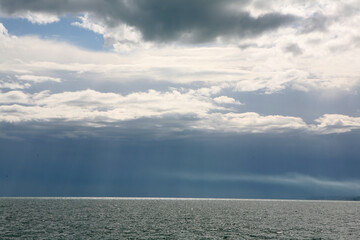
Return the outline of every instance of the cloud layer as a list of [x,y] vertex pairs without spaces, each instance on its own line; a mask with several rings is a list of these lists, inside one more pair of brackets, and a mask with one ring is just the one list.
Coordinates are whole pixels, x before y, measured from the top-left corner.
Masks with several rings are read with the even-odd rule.
[[[52,94],[48,91],[32,94],[27,94],[17,90],[0,93],[0,121],[12,123],[31,122],[77,122],[79,126],[102,127],[113,126],[114,123],[119,124],[133,120],[142,119],[152,119],[152,126],[163,127],[162,123],[163,119],[172,119],[174,125],[166,130],[170,133],[189,130],[235,133],[253,133],[284,132],[299,130],[318,134],[341,133],[360,128],[360,118],[336,114],[327,114],[315,120],[316,124],[308,124],[298,117],[275,115],[263,116],[254,112],[247,112],[243,113],[235,112],[233,106],[238,105],[234,100],[230,101],[224,96],[214,98],[207,94],[205,89],[193,90],[182,92],[176,90],[165,92],[150,90],[146,92],[138,92],[125,95],[113,93],[103,93],[88,89],[83,91],[57,93]],[[219,101],[219,99],[227,99],[224,101]]]
[[[152,126],[161,126],[163,120],[171,119],[172,125],[167,131],[171,132],[187,130],[234,133],[255,133],[300,131],[314,134],[324,134],[348,132],[359,128],[359,109],[352,109],[346,114],[330,110],[315,112],[310,120],[298,114],[267,110],[266,114],[247,108],[252,102],[261,105],[256,96],[263,95],[281,96],[294,92],[303,92],[322,100],[335,102],[339,96],[350,95],[357,98],[360,84],[359,56],[353,53],[360,48],[359,39],[360,31],[352,26],[360,25],[360,18],[357,13],[358,1],[310,1],[306,2],[294,0],[281,1],[175,1],[153,0],[99,2],[95,1],[68,1],[60,3],[52,1],[14,1],[0,0],[1,16],[8,18],[24,18],[34,24],[63,24],[62,19],[71,16],[73,21],[65,27],[81,27],[103,36],[106,45],[103,51],[92,51],[52,38],[46,39],[35,36],[17,36],[10,34],[4,25],[0,23],[0,121],[10,123],[37,122],[76,122],[77,126],[103,127],[146,118]],[[299,102],[297,106],[304,112],[306,107]],[[282,103],[285,109],[289,108],[285,99]]]
[[[61,4],[46,0],[38,1],[17,1],[16,3],[4,0],[0,2],[1,9],[8,15],[22,16],[24,12],[32,11],[38,14],[48,14],[63,15],[67,13],[81,13],[88,12],[92,14],[100,21],[104,23],[108,26],[113,27],[124,24],[135,28],[140,31],[144,40],[148,41],[163,42],[175,41],[182,39],[188,42],[208,42],[220,37],[237,37],[242,38],[255,36],[267,31],[291,24],[296,20],[296,16],[274,12],[263,14],[257,17],[251,16],[249,12],[244,10],[243,7],[248,5],[248,1],[227,1],[221,2],[213,0],[201,0],[196,2],[188,0],[177,0],[173,1],[157,0],[148,1],[144,0],[128,1],[116,1],[99,3],[98,1],[67,1]],[[48,18],[45,20],[38,20],[42,17],[31,17],[31,15],[27,15],[27,19],[34,22],[44,23],[59,20]]]
[[358,180],[350,181],[339,181],[327,179],[317,178],[305,175],[299,174],[275,175],[244,174],[240,174],[236,175],[232,174],[205,174],[197,173],[199,174],[183,173],[174,173],[167,177],[171,177],[179,178],[183,180],[198,181],[221,182],[244,182],[253,183],[281,185],[314,189],[332,189],[341,190],[345,192],[356,192],[360,191],[360,184]]

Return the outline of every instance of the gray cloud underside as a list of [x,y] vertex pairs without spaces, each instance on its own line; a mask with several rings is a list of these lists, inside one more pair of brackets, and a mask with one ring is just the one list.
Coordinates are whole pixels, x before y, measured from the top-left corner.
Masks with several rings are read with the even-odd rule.
[[70,13],[76,14],[86,12],[94,14],[98,19],[106,24],[111,28],[124,23],[137,29],[141,32],[144,40],[159,42],[170,42],[182,39],[189,42],[208,42],[220,37],[229,37],[240,38],[256,36],[270,30],[275,30],[280,27],[294,23],[298,18],[293,15],[274,12],[265,14],[255,17],[251,16],[249,12],[242,10],[243,5],[248,5],[249,1],[226,1],[204,0],[193,1],[189,0],[176,0],[172,1],[162,0],[110,1],[50,1],[46,0],[30,1],[23,0],[17,1],[2,0],[0,3],[1,10],[7,14],[12,15],[23,12],[30,11],[40,13],[49,13],[59,15]]
[[288,52],[293,54],[294,56],[303,54],[303,50],[296,44],[293,43],[286,45],[284,49],[285,52]]

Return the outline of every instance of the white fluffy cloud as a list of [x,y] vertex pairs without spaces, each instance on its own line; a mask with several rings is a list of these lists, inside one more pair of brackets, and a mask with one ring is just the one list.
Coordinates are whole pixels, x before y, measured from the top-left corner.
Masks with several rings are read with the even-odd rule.
[[[208,95],[204,89],[181,92],[175,90],[164,92],[152,90],[145,92],[137,92],[126,95],[111,93],[104,93],[92,90],[56,93],[52,94],[48,91],[32,94],[15,91],[0,93],[0,121],[13,123],[30,121],[45,122],[53,121],[78,122],[84,126],[107,126],[107,124],[120,123],[143,118],[152,119],[153,125],[158,125],[159,119],[173,118],[175,130],[194,130],[236,133],[259,133],[274,132],[278,133],[297,130],[320,134],[339,133],[350,131],[354,129],[360,129],[360,118],[333,114],[328,114],[314,121],[318,124],[308,124],[298,117],[275,115],[264,116],[254,112],[237,113],[228,108],[217,105],[215,99]],[[192,120],[183,120],[188,116]]]
[[39,24],[41,25],[53,23],[60,21],[60,20],[59,16],[55,15],[56,14],[44,13],[28,11],[22,11],[10,14],[3,12],[2,12],[0,8],[0,15],[1,17],[5,17],[20,18],[25,19],[34,24]]
[[220,131],[236,133],[252,133],[275,132],[283,132],[293,130],[307,130],[307,125],[301,118],[288,116],[271,115],[265,116],[261,116],[260,114],[252,112],[240,113],[235,113],[231,112],[226,114],[218,113],[214,113],[210,114],[205,118],[200,121],[196,127],[200,129],[206,129],[214,131]]
[[30,88],[32,85],[40,83],[49,82],[53,82],[60,83],[62,79],[46,76],[42,76],[32,75],[24,74],[26,75],[21,75],[7,76],[3,78],[5,79],[0,79],[0,89],[11,89],[9,90],[18,89],[23,89]]
[[122,53],[131,51],[135,48],[150,46],[152,44],[147,44],[142,41],[142,36],[140,32],[133,27],[129,26],[125,24],[121,24],[114,27],[108,27],[107,25],[103,24],[94,16],[90,17],[88,12],[83,15],[84,16],[79,16],[79,21],[72,23],[72,25],[84,28],[92,31],[99,34],[103,35],[105,42],[105,46],[111,46],[118,52]]
[[242,103],[238,102],[233,98],[225,96],[220,96],[215,98],[214,97],[214,101],[220,104],[240,104]]
[[[103,34],[110,39],[112,34],[123,34],[124,44],[130,42],[137,46],[126,54],[118,54],[111,52],[93,52],[81,49],[64,43],[32,37],[16,37],[8,35],[6,29],[1,24],[0,67],[0,72],[9,74],[41,76],[50,76],[54,79],[62,79],[61,72],[75,72],[79,78],[102,81],[130,81],[140,79],[186,84],[201,83],[206,86],[226,86],[242,92],[262,91],[266,93],[275,93],[289,88],[299,91],[319,90],[324,91],[337,89],[341,90],[352,91],[359,86],[360,74],[359,66],[360,57],[349,50],[360,46],[354,44],[350,45],[347,43],[359,35],[360,31],[351,32],[342,30],[342,34],[335,37],[333,32],[298,35],[297,29],[285,29],[272,34],[266,35],[241,44],[249,44],[247,48],[239,48],[237,44],[218,44],[206,46],[200,46],[144,45],[136,36],[121,30],[109,33],[101,27],[91,25],[86,27]],[[303,54],[299,55],[289,54],[283,48],[295,42],[302,48]],[[334,46],[347,46],[346,51],[333,51]],[[348,24],[360,23],[360,18],[354,17]],[[333,23],[334,31],[338,29],[337,25]]]
[[318,123],[316,126],[314,130],[322,134],[336,133],[340,133],[349,132],[354,129],[360,129],[360,117],[354,117],[338,114],[326,114],[314,121]]
[[42,13],[34,13],[27,11],[29,12],[22,13],[16,16],[17,17],[23,18],[26,19],[32,23],[43,24],[47,24],[56,22],[60,21],[59,17],[55,15]]
[[[9,91],[11,92],[1,93],[0,94],[0,104],[26,104],[29,102],[29,98],[28,95],[20,91]],[[3,113],[4,115],[7,113]]]
[[3,38],[8,37],[8,32],[4,25],[1,23],[0,24],[0,37]]
[[147,92],[139,92],[130,94],[125,96],[114,93],[103,93],[92,90],[86,90],[75,92],[67,92],[52,94],[46,91],[35,94],[28,94],[18,91],[12,91],[5,93],[0,93],[0,102],[7,105],[0,106],[1,118],[2,121],[16,122],[23,121],[47,121],[53,119],[69,121],[100,122],[110,122],[131,120],[139,118],[149,117],[156,118],[168,115],[184,115],[205,116],[209,110],[223,109],[221,107],[213,105],[210,98],[205,96],[199,95],[194,91],[182,93],[175,90],[161,93],[157,91],[151,90]]
[[14,81],[10,80],[6,81],[7,80],[1,80],[0,78],[0,89],[20,89],[29,88],[31,85],[28,83],[21,83]]
[[36,83],[38,83],[50,81],[57,82],[61,82],[61,80],[60,78],[56,78],[47,76],[43,76],[29,75],[16,75],[16,76],[19,80],[28,81]]

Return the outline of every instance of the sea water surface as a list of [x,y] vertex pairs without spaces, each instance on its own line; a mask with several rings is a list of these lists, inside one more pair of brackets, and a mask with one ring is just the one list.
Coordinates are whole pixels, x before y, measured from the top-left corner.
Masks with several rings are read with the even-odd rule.
[[332,201],[301,201],[279,200],[232,200],[196,199],[101,198],[0,198],[0,239],[337,239],[360,239],[360,202]]

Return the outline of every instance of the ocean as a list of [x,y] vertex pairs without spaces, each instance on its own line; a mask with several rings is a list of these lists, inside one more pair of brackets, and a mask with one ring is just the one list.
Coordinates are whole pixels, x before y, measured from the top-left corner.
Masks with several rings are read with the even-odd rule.
[[201,199],[169,199],[135,198],[0,198],[0,239],[144,239],[337,239],[360,239],[360,202],[334,201],[265,200]]

